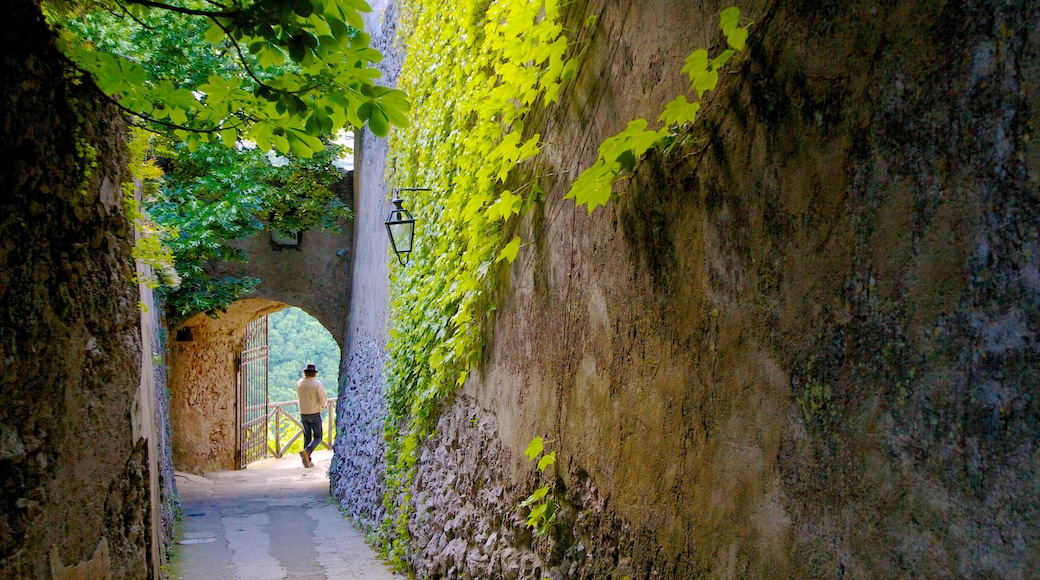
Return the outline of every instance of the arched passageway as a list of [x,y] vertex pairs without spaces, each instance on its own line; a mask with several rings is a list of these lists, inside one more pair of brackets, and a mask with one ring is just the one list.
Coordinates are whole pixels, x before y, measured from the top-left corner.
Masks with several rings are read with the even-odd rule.
[[[345,339],[352,270],[353,223],[341,220],[338,231],[308,230],[289,245],[267,233],[227,243],[246,252],[249,261],[210,264],[206,269],[214,278],[252,276],[263,280],[249,298],[237,301],[215,319],[200,313],[169,330],[168,349],[171,435],[174,467],[179,470],[198,473],[208,470],[235,469],[239,465],[236,405],[236,357],[250,321],[295,305],[319,321],[330,333],[341,350]],[[353,207],[353,173],[349,172],[333,189],[347,207]],[[335,396],[337,384],[325,384],[330,395]]]
[[[243,465],[242,442],[239,435],[240,409],[239,381],[249,365],[242,362],[243,343],[250,322],[290,307],[287,303],[261,298],[238,300],[216,319],[200,313],[180,326],[169,339],[169,381],[171,436],[174,466],[177,470],[198,473],[206,471],[237,469]],[[326,389],[334,398],[337,386],[329,383]]]

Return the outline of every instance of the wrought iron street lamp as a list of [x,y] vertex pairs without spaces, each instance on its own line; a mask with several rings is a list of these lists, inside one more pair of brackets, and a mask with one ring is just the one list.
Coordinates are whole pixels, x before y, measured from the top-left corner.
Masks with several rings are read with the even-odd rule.
[[415,227],[415,218],[403,206],[403,200],[400,196],[400,191],[428,191],[428,188],[403,188],[394,191],[393,208],[385,222],[387,231],[393,250],[397,256],[399,261],[402,265],[406,264],[413,247]]

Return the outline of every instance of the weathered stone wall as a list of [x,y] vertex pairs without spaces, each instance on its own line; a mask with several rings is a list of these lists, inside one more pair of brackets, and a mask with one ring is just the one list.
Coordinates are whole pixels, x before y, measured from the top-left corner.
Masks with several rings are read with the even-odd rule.
[[[157,307],[152,289],[148,287],[148,281],[155,279],[154,270],[146,263],[137,260],[136,268],[141,308],[141,381],[139,394],[135,403],[134,431],[146,434],[149,439],[150,487],[153,518],[151,524],[155,537],[153,557],[158,561],[164,561],[172,547],[177,506],[177,493],[172,460],[168,397],[164,348],[162,339],[163,329],[160,308]],[[135,187],[136,199],[140,200],[141,187]]]
[[[590,216],[562,198],[567,182],[544,182],[548,200],[520,228],[529,245],[511,269],[485,364],[443,416],[419,463],[411,527],[413,563],[420,577],[686,578],[697,577],[1028,577],[1040,574],[1040,459],[1035,448],[1040,425],[1040,156],[1034,135],[1040,103],[1040,12],[1029,2],[789,2],[741,5],[754,30],[748,60],[724,77],[693,139],[642,163],[618,202]],[[592,162],[598,143],[636,117],[656,117],[662,105],[681,90],[683,56],[717,40],[718,3],[655,1],[571,3],[571,30],[598,14],[580,74],[545,118],[541,174],[563,174]],[[552,481],[563,508],[549,539],[533,539],[522,527],[516,504],[542,482]],[[560,455],[556,474],[539,477],[520,452],[538,434]]]
[[[269,232],[241,240],[230,241],[227,245],[241,249],[247,254],[248,262],[221,262],[209,265],[206,272],[216,278],[254,276],[262,281],[248,297],[270,300],[301,308],[324,325],[342,349],[344,342],[344,332],[346,327],[353,265],[353,223],[349,220],[339,220],[339,231],[326,231],[316,228],[303,232],[299,246],[278,248],[272,245]],[[333,188],[346,207],[353,207],[353,172],[348,172]]]
[[143,578],[158,573],[151,511],[149,433],[138,429],[151,421],[141,414],[141,336],[137,286],[134,282],[133,230],[123,210],[121,187],[125,174],[125,124],[89,83],[71,83],[69,65],[56,51],[37,3],[30,0],[6,2],[0,37],[0,249],[0,578],[96,577]]
[[[389,315],[388,300],[388,243],[384,223],[390,209],[385,181],[386,140],[375,136],[366,128],[360,132],[356,145],[355,174],[354,266],[347,338],[341,360],[340,381],[337,408],[337,435],[334,445],[335,454],[330,469],[331,491],[349,515],[367,529],[377,526],[383,519],[385,453],[384,432],[385,404],[382,375]],[[395,30],[395,4],[383,1],[372,2],[374,11],[366,15],[366,28],[372,35],[372,45],[385,55],[379,66],[384,75],[380,81],[393,87],[400,67],[400,56],[393,46]]]

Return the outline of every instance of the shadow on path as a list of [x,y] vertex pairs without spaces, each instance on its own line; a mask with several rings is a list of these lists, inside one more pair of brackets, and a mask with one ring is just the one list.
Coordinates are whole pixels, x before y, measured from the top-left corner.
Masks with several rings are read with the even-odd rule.
[[223,580],[310,579],[364,580],[400,579],[365,541],[364,536],[338,510],[330,495],[327,471],[332,455],[330,450],[315,451],[313,468],[303,469],[298,455],[255,462],[244,470],[209,473],[204,477],[181,473],[175,475],[184,516],[170,571],[170,578],[188,580],[219,579]]

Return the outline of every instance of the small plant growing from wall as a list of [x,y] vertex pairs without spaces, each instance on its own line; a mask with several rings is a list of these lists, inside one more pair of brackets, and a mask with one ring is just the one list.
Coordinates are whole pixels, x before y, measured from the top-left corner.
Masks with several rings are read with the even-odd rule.
[[612,186],[614,182],[631,175],[638,161],[651,149],[666,149],[675,143],[681,128],[695,123],[706,94],[716,89],[723,68],[738,52],[745,49],[748,36],[748,27],[740,27],[740,10],[736,7],[728,7],[720,13],[720,27],[729,47],[712,57],[706,48],[696,49],[688,57],[682,70],[690,79],[690,89],[696,96],[692,102],[682,93],[667,104],[658,119],[662,126],[656,130],[649,129],[650,124],[647,119],[636,119],[630,122],[625,130],[605,140],[600,146],[598,159],[575,180],[565,198],[574,199],[576,204],[586,206],[589,213],[615,199],[617,195]]
[[[534,530],[535,536],[542,536],[548,533],[556,522],[557,508],[557,503],[552,483],[547,483],[536,490],[518,505],[518,509],[529,508],[526,526]],[[556,451],[545,453],[544,441],[542,437],[536,437],[528,445],[524,454],[531,462],[537,460],[537,470],[542,473],[556,462]]]

